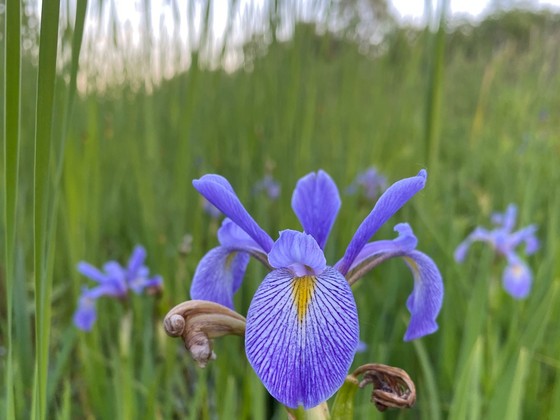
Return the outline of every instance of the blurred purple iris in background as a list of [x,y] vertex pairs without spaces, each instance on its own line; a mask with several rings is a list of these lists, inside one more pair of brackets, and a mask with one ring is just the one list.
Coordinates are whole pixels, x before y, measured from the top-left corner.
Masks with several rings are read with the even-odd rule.
[[359,173],[354,180],[348,187],[346,191],[349,194],[355,194],[359,192],[369,201],[375,202],[387,188],[387,181],[386,177],[379,173],[375,167],[372,166],[364,171]]
[[233,296],[241,284],[250,256],[257,258],[271,270],[259,286],[248,309],[245,337],[246,354],[250,363],[271,395],[288,407],[314,407],[332,396],[343,383],[359,345],[359,330],[357,309],[350,285],[385,259],[402,256],[414,274],[414,286],[406,305],[412,316],[404,340],[415,339],[437,331],[436,318],[442,305],[443,287],[441,275],[435,263],[426,255],[416,250],[417,240],[408,224],[402,223],[394,227],[398,234],[397,239],[368,242],[381,226],[425,185],[427,172],[423,170],[416,176],[398,181],[385,191],[371,212],[359,226],[340,261],[328,266],[323,250],[341,204],[338,189],[328,174],[323,171],[309,174],[299,180],[292,196],[292,207],[304,230],[283,230],[276,242],[260,227],[244,208],[229,182],[219,175],[210,174],[192,182],[195,188],[227,216],[218,232],[219,246],[209,251],[201,260],[195,272],[191,289],[191,298],[212,301],[233,309]]
[[203,198],[203,211],[212,218],[215,219],[221,218],[222,214],[219,209],[218,209],[207,200]]
[[267,174],[259,181],[255,184],[254,189],[255,194],[260,194],[258,193],[264,192],[269,199],[275,200],[279,197],[281,190],[280,184],[276,181],[274,179],[271,175]]
[[98,285],[90,289],[85,286],[79,299],[78,307],[74,314],[73,320],[76,327],[82,330],[87,331],[91,330],[96,319],[96,311],[95,304],[97,299],[103,296],[107,296],[121,299],[126,297],[131,290],[137,294],[141,293],[146,289],[159,289],[162,285],[162,278],[159,276],[149,276],[149,269],[143,264],[146,257],[146,250],[141,246],[136,246],[129,260],[126,268],[122,267],[117,261],[110,261],[104,264],[103,268],[103,272],[86,262],[80,262],[77,267],[78,271],[85,276],[98,283]]
[[469,248],[473,242],[478,241],[489,243],[496,253],[506,258],[507,265],[503,273],[502,280],[504,288],[513,298],[520,299],[527,297],[532,287],[532,272],[525,262],[521,259],[516,250],[521,244],[525,244],[525,255],[531,255],[539,249],[539,242],[535,234],[537,229],[536,225],[530,225],[517,231],[513,231],[516,222],[517,212],[517,206],[510,204],[505,213],[493,213],[491,222],[497,227],[490,231],[478,226],[455,250],[454,257],[457,262],[463,262]]

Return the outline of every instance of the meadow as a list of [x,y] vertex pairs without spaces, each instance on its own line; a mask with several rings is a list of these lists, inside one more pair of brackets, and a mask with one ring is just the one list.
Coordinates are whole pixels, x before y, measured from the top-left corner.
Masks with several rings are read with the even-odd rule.
[[[491,419],[560,418],[560,168],[560,79],[558,47],[560,18],[550,13],[511,12],[495,15],[479,25],[435,30],[395,27],[380,45],[369,46],[345,33],[318,32],[315,23],[296,22],[288,39],[257,35],[243,46],[245,64],[233,72],[210,66],[194,51],[190,70],[144,84],[146,68],[114,45],[107,57],[123,58],[122,78],[96,90],[96,74],[84,72],[77,57],[92,50],[94,40],[82,37],[86,12],[85,2],[59,20],[58,2],[45,0],[36,38],[28,34],[29,19],[19,20],[21,2],[8,0],[2,13],[3,51],[2,210],[0,274],[1,418],[135,418],[242,419],[287,418],[284,408],[270,397],[247,361],[241,337],[230,336],[215,341],[216,360],[203,370],[197,367],[179,340],[168,337],[162,329],[163,316],[175,305],[188,299],[192,276],[201,257],[217,243],[216,232],[221,222],[207,214],[191,180],[210,172],[226,176],[255,220],[274,238],[279,230],[300,227],[289,203],[297,179],[321,168],[330,174],[341,192],[342,206],[325,251],[328,261],[337,261],[373,203],[345,192],[358,173],[373,165],[392,182],[428,170],[427,185],[375,235],[375,239],[394,239],[393,225],[407,221],[413,228],[421,249],[435,261],[444,279],[445,295],[436,333],[412,342],[402,342],[409,315],[405,304],[414,280],[402,260],[385,261],[353,287],[360,320],[360,337],[368,348],[355,356],[353,367],[372,362],[405,368],[417,386],[417,402],[412,409],[379,413],[370,401],[370,388],[356,394],[354,418]],[[523,257],[533,272],[533,287],[527,299],[515,300],[500,285],[505,262],[487,245],[474,244],[464,264],[453,259],[454,248],[477,226],[491,227],[490,214],[504,211],[511,202],[519,205],[518,228],[535,223],[541,247],[534,255]],[[82,260],[99,267],[108,259],[125,263],[137,243],[147,248],[146,266],[163,278],[163,290],[155,295],[131,295],[125,300],[100,298],[97,303],[97,321],[90,332],[81,331],[71,322],[83,286],[93,284],[75,269]],[[253,261],[235,300],[236,309],[244,315],[266,270]],[[254,184],[268,174],[280,183],[281,193],[275,201],[254,190]],[[91,84],[78,90],[79,73]],[[22,33],[32,44],[19,43]]]

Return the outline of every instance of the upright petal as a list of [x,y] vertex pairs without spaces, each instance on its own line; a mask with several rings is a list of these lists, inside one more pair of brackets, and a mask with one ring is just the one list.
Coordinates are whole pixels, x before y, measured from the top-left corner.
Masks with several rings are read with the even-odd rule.
[[348,246],[344,256],[336,268],[344,275],[345,275],[362,249],[368,241],[386,221],[390,218],[409,200],[419,191],[425,186],[427,174],[425,170],[421,170],[417,176],[398,181],[391,186],[383,193],[370,213],[361,224],[354,235]]
[[326,269],[326,260],[323,252],[315,240],[311,235],[291,230],[285,230],[280,232],[280,236],[269,253],[268,258],[270,265],[275,268],[287,268],[291,270],[294,275],[299,277],[307,275],[319,275]]
[[134,276],[137,271],[141,268],[144,263],[147,254],[145,248],[139,245],[137,245],[134,249],[132,254],[128,262],[128,273],[133,276]]
[[444,290],[441,275],[435,263],[426,255],[418,251],[412,251],[404,259],[414,275],[414,288],[407,301],[407,307],[411,315],[410,322],[404,337],[405,341],[413,340],[434,332],[438,329],[436,319],[442,306]]
[[243,206],[228,181],[224,178],[218,175],[211,174],[205,175],[201,178],[193,181],[193,185],[204,197],[238,225],[252,238],[260,245],[265,252],[269,252],[272,247],[273,241],[270,237],[256,222],[249,214]]
[[504,288],[510,295],[516,299],[523,299],[527,297],[530,292],[532,284],[532,272],[526,264],[516,256],[511,256],[508,260],[508,264],[504,270],[502,280]]
[[517,216],[517,206],[514,204],[509,204],[505,212],[501,213],[497,212],[492,213],[490,218],[493,224],[497,226],[497,228],[503,229],[509,233],[513,228],[515,224]]
[[306,409],[316,406],[333,395],[344,382],[358,345],[359,333],[357,310],[351,290],[343,276],[329,266],[320,276],[293,277],[292,273],[285,269],[274,270],[263,281],[254,296],[248,311],[245,341],[248,360],[271,395],[286,406],[293,408],[303,405]]
[[341,203],[337,186],[326,172],[319,170],[318,173],[310,173],[299,180],[294,191],[292,198],[292,207],[299,220],[305,232],[313,236],[321,248],[324,248],[327,239],[340,207]]
[[220,246],[209,251],[200,261],[196,269],[194,274],[190,291],[191,299],[212,301],[227,307],[233,310],[233,296],[240,286],[243,278],[250,258],[248,254],[243,252],[238,252],[228,248]]

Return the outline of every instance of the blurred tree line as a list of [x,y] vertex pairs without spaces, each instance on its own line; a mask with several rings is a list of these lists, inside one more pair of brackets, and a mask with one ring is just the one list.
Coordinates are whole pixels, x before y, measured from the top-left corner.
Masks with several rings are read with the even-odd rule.
[[[390,12],[387,0],[336,0],[311,2],[307,9],[299,12],[289,10],[290,1],[274,0],[265,3],[264,13],[269,18],[260,31],[249,34],[241,46],[242,62],[241,68],[251,71],[256,61],[271,53],[280,54],[293,43],[305,42],[308,54],[323,60],[332,61],[344,50],[354,49],[362,56],[373,59],[387,53],[396,66],[407,60],[413,50],[429,40],[430,29],[400,23]],[[493,3],[493,12],[479,22],[447,19],[445,44],[447,60],[457,52],[468,58],[489,57],[506,47],[518,53],[538,46],[546,39],[560,39],[560,15],[551,10],[503,9],[512,6],[511,2],[498,2]],[[38,54],[38,36],[40,25],[35,2],[31,0],[24,0],[22,11],[22,66],[23,80],[30,80],[34,77]],[[72,35],[72,7],[62,7],[59,54],[59,71],[63,79],[67,78],[70,60],[69,54]],[[202,42],[212,42],[202,38],[192,50],[190,64],[205,69],[214,69],[204,63]],[[115,50],[106,57],[117,57],[124,46],[119,44],[117,22],[112,20],[113,39],[107,46]],[[130,60],[117,66],[121,70],[128,65],[133,70],[142,57],[132,57],[130,51],[122,52],[123,60]],[[102,8],[110,6],[110,2],[101,2],[93,7],[92,19],[98,19],[103,15]],[[132,84],[123,80],[121,71],[120,78],[112,83],[113,88],[130,88]],[[203,14],[201,24],[208,23],[210,0],[202,5]],[[4,9],[0,7],[0,38],[4,40]],[[291,26],[289,37],[277,37],[278,32]],[[82,64],[88,61],[88,51],[85,47],[82,56]],[[107,76],[101,74],[89,75],[85,79]],[[92,65],[84,65],[82,71],[91,71]],[[1,42],[0,48],[4,57],[5,43]],[[153,76],[153,86],[161,82]],[[186,70],[178,68],[174,75],[181,73]],[[233,1],[230,7],[235,7],[239,1]],[[154,61],[154,57],[144,57],[148,61]],[[141,87],[142,83],[134,83],[135,88]],[[316,20],[310,20],[309,16],[317,16]],[[145,49],[138,54],[147,54]],[[203,31],[204,38],[209,34]],[[223,60],[223,51],[219,59]]]

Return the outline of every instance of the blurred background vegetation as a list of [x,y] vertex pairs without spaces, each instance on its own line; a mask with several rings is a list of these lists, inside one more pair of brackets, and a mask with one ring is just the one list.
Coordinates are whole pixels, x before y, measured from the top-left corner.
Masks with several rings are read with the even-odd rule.
[[[356,356],[355,366],[372,361],[405,368],[417,384],[418,404],[406,412],[377,413],[366,389],[357,396],[355,418],[560,418],[559,246],[560,186],[560,16],[552,11],[503,7],[499,1],[488,15],[476,23],[447,18],[445,2],[426,12],[427,24],[414,27],[395,18],[385,0],[311,1],[166,1],[159,16],[150,0],[134,3],[143,19],[127,19],[116,1],[64,2],[45,0],[41,4],[8,0],[0,4],[3,133],[1,254],[0,263],[2,393],[0,399],[1,418],[285,418],[285,411],[267,394],[245,359],[242,340],[229,336],[216,343],[217,360],[204,370],[197,369],[178,341],[164,335],[160,320],[171,307],[187,299],[191,276],[201,256],[218,243],[215,234],[220,222],[207,215],[190,181],[208,172],[226,175],[255,219],[273,236],[278,230],[299,227],[290,207],[291,191],[299,177],[322,168],[334,177],[344,202],[326,250],[328,261],[337,261],[372,204],[343,193],[357,173],[374,164],[392,182],[428,168],[428,185],[375,238],[393,238],[393,224],[408,220],[419,239],[419,248],[437,261],[447,289],[438,332],[415,343],[402,343],[408,314],[404,305],[413,281],[402,261],[387,262],[356,285],[362,339],[369,348]],[[500,287],[502,265],[487,248],[474,247],[466,265],[453,262],[453,249],[475,225],[488,223],[491,212],[504,210],[510,201],[520,205],[520,224],[538,223],[542,249],[528,260],[536,276],[530,298],[515,302]],[[124,263],[135,244],[143,244],[148,250],[147,266],[164,277],[164,289],[160,296],[131,296],[127,302],[99,299],[97,323],[91,333],[78,332],[71,322],[81,288],[89,282],[75,270],[81,259],[98,266],[112,258]],[[254,262],[235,301],[243,315],[265,271]],[[254,193],[254,184],[269,173],[283,186],[277,202]],[[192,235],[192,247],[185,243],[185,235]]]

